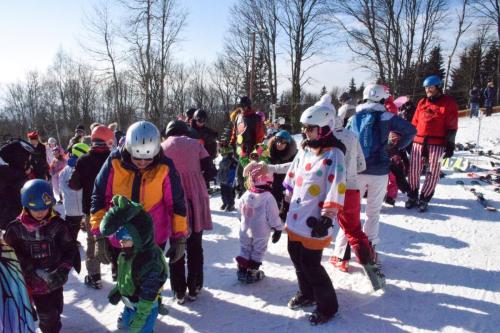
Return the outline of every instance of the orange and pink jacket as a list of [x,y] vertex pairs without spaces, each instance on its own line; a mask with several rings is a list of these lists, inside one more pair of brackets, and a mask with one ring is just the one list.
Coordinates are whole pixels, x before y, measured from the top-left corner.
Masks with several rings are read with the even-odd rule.
[[[101,169],[96,179],[91,202],[91,230],[94,235],[100,235],[99,228],[102,218],[111,205],[111,200],[114,195],[122,195],[133,201],[141,203],[153,219],[156,244],[161,245],[171,238],[187,237],[188,231],[184,193],[179,176],[172,161],[164,155],[162,151],[156,156],[152,164],[143,171],[138,170],[131,161],[130,154],[122,147],[112,152]],[[118,241],[112,235],[111,242],[114,246],[119,247]]]

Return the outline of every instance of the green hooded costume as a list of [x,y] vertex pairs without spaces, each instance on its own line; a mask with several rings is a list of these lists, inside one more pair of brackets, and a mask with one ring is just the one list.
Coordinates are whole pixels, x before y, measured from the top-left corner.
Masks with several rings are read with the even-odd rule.
[[118,258],[118,276],[116,286],[110,291],[108,298],[111,303],[116,305],[123,297],[124,302],[130,301],[136,309],[136,314],[129,328],[133,331],[139,331],[146,321],[162,287],[168,276],[168,267],[162,251],[154,242],[153,222],[150,216],[140,204],[130,201],[124,196],[117,195],[112,198],[114,206],[108,210],[100,225],[100,230],[103,236],[109,236],[115,233],[122,227],[126,228],[133,241],[133,248],[123,248]]

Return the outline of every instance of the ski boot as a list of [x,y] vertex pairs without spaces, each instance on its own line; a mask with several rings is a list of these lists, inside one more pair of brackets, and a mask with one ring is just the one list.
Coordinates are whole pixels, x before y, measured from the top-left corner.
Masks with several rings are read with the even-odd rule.
[[385,203],[394,207],[395,205],[395,199],[391,197],[387,196],[386,196],[384,201]]
[[327,322],[334,317],[334,314],[330,315],[323,314],[318,311],[319,310],[314,310],[308,318],[309,321],[311,325],[315,326],[321,324],[323,324]]
[[102,283],[101,278],[99,274],[95,274],[97,275],[89,275],[85,276],[84,281],[85,285],[86,285],[89,287],[96,289],[101,289],[102,287]]
[[297,292],[295,296],[291,298],[289,302],[288,303],[288,307],[293,310],[306,307],[312,306],[316,304],[314,300],[307,298],[304,296],[299,292]]
[[375,291],[384,288],[386,284],[385,277],[385,276],[381,271],[379,266],[374,262],[369,262],[368,264],[362,265],[365,272],[369,278],[373,288]]
[[348,272],[349,262],[349,260],[347,259],[343,260],[335,256],[332,256],[329,260],[329,261],[332,265],[338,269],[343,272]]
[[428,202],[426,201],[421,200],[418,205],[418,211],[422,213],[427,211],[428,209]]
[[263,279],[265,276],[264,272],[262,270],[254,269],[248,269],[247,272],[246,279],[246,283],[250,284],[251,283],[257,282]]
[[418,205],[418,200],[415,198],[411,198],[409,197],[407,201],[405,203],[405,207],[408,209],[410,209]]
[[175,293],[174,291],[174,300],[175,300],[177,304],[181,305],[185,304],[186,298],[185,293]]

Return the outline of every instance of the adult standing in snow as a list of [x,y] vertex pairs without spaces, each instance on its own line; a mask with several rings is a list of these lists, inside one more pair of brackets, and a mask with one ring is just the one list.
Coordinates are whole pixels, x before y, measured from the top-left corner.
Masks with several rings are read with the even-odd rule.
[[[116,262],[116,258],[111,257],[112,253],[100,232],[99,227],[103,217],[110,207],[112,197],[119,194],[134,202],[142,204],[145,210],[152,216],[154,226],[155,243],[165,250],[167,241],[170,240],[170,247],[166,254],[170,259],[170,264],[174,264],[183,257],[186,245],[186,239],[189,233],[186,216],[187,212],[184,193],[179,175],[171,159],[165,156],[161,148],[160,132],[155,125],[147,121],[138,121],[130,126],[127,130],[124,146],[113,151],[104,164],[96,178],[92,195],[91,212],[91,232],[97,240],[96,256],[103,263]],[[109,238],[112,245],[115,250],[121,247],[115,236]]]
[[[200,141],[209,155],[212,161],[217,157],[217,133],[205,125],[208,120],[208,115],[206,111],[199,108],[194,114],[193,119],[191,123],[191,128],[196,132],[199,137]],[[208,179],[209,181],[213,179]]]
[[345,163],[344,158],[345,146],[333,135],[334,123],[333,105],[323,99],[303,112],[300,119],[305,137],[302,144],[303,148],[296,156],[283,182],[286,189],[286,196],[290,204],[286,220],[286,227],[288,235],[288,252],[295,268],[299,289],[296,295],[289,301],[288,305],[292,310],[316,304],[316,308],[308,318],[312,326],[329,321],[338,311],[338,303],[335,291],[330,278],[321,263],[323,249],[329,245],[332,239],[333,223],[337,218],[337,214],[344,204],[344,195],[346,191]]
[[[433,75],[426,78],[423,83],[426,93],[426,97],[420,100],[418,104],[413,118],[412,123],[417,129],[417,133],[413,142],[412,150],[410,160],[409,181],[410,189],[408,193],[408,199],[406,203],[406,208],[410,209],[418,205],[420,211],[423,212],[427,210],[428,204],[431,199],[440,176],[441,161],[443,157],[448,158],[452,157],[455,149],[455,138],[458,126],[458,107],[454,99],[450,96],[443,94],[442,87],[442,81],[438,76]],[[420,177],[423,166],[427,159],[429,166],[419,197],[420,181]]]
[[0,201],[0,229],[6,230],[7,224],[16,218],[20,214],[22,209],[20,191],[31,172],[30,158],[34,151],[33,147],[27,142],[20,139],[16,139],[8,142],[0,148],[0,198],[3,198]]
[[363,103],[358,106],[355,114],[351,119],[347,127],[357,134],[362,148],[366,163],[366,169],[357,176],[361,195],[367,192],[366,219],[363,228],[374,250],[379,241],[379,223],[380,211],[387,191],[388,177],[390,166],[390,158],[388,150],[389,144],[389,132],[396,132],[399,136],[399,140],[395,145],[396,149],[403,149],[410,144],[416,132],[414,126],[398,116],[387,111],[384,105],[389,95],[388,89],[382,85],[376,84],[370,84],[363,90]]
[[[89,152],[79,157],[76,162],[75,167],[68,184],[70,188],[76,191],[82,190],[82,209],[85,216],[85,229],[87,236],[87,244],[85,264],[88,274],[84,279],[87,286],[97,289],[102,288],[100,263],[100,258],[96,255],[98,254],[97,247],[107,246],[105,239],[99,240],[100,244],[97,245],[94,236],[91,231],[90,219],[91,199],[94,183],[99,172],[109,155],[114,142],[114,135],[113,131],[106,127],[101,125],[94,128],[91,134],[91,147]],[[72,146],[79,147],[78,143]]]
[[71,149],[74,144],[82,142],[84,138],[85,134],[85,128],[82,124],[78,124],[75,129],[74,135],[70,140],[67,147],[67,151],[71,151]]
[[485,104],[486,111],[485,115],[487,116],[491,116],[493,106],[495,105],[496,97],[496,90],[494,86],[494,82],[493,81],[489,81],[486,88],[484,90],[483,94],[485,101],[484,106]]
[[356,107],[352,101],[352,99],[350,95],[346,92],[345,92],[340,95],[339,100],[340,101],[341,105],[338,111],[338,118],[341,123],[342,127],[346,126],[348,121],[356,112]]
[[242,174],[244,166],[241,165],[241,158],[248,157],[251,152],[255,149],[256,145],[263,142],[265,135],[265,127],[260,116],[256,112],[249,97],[245,96],[240,98],[239,108],[231,114],[234,119],[230,143],[236,148],[236,152],[240,159],[240,165],[237,171],[237,186],[239,197],[243,194],[245,190],[243,174]]
[[34,151],[31,157],[31,162],[33,174],[34,178],[43,179],[49,179],[49,167],[47,162],[46,151],[46,147],[39,139],[39,135],[38,131],[32,131],[27,134],[30,143],[33,147]]
[[190,235],[187,240],[186,248],[187,262],[187,279],[185,269],[185,258],[184,253],[176,263],[170,263],[171,280],[171,288],[178,303],[183,304],[186,299],[186,289],[188,289],[187,299],[192,301],[196,299],[203,286],[203,262],[204,264],[202,241],[203,231],[212,229],[209,198],[205,184],[205,179],[211,179],[215,176],[216,172],[212,159],[202,145],[196,140],[188,137],[188,128],[185,122],[176,120],[169,123],[165,132],[167,138],[161,145],[165,156],[172,159],[181,178],[186,199],[187,209],[187,219],[190,231]]
[[469,96],[470,114],[470,118],[474,117],[478,117],[479,113],[479,108],[481,100],[481,91],[475,84],[469,92]]
[[335,128],[334,135],[343,143],[346,148],[345,158],[346,172],[346,188],[344,206],[338,215],[338,220],[341,228],[338,232],[335,242],[335,246],[333,255],[330,259],[330,263],[340,270],[347,272],[352,248],[362,265],[373,265],[373,252],[367,236],[362,230],[360,219],[361,199],[358,180],[358,174],[362,172],[366,169],[366,163],[360,143],[357,136],[351,131],[343,127],[342,117],[337,117],[335,123]]

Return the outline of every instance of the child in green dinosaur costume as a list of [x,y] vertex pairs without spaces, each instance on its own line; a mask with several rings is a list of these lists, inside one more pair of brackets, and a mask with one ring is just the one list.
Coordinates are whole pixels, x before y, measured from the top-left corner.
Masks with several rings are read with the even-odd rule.
[[135,333],[152,333],[158,314],[158,298],[160,290],[168,276],[168,267],[161,250],[154,242],[153,222],[150,216],[140,204],[130,201],[125,196],[115,195],[112,200],[114,206],[106,213],[100,226],[101,233],[105,236],[115,234],[121,245],[121,252],[118,258],[118,273],[117,284],[110,292],[108,296],[110,303],[116,305],[121,299],[125,305],[124,310],[118,320],[118,328],[125,329]]

